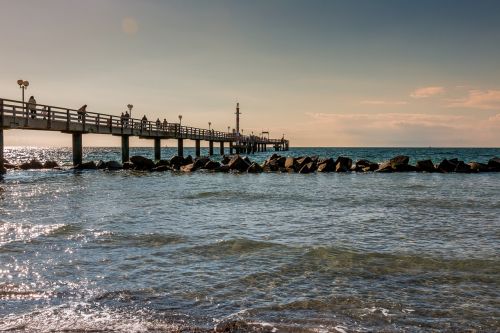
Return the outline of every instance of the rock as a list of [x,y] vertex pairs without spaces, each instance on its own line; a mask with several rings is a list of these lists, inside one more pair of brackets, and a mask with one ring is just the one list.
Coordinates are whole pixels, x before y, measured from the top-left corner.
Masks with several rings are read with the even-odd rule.
[[14,169],[18,168],[16,165],[8,163],[5,163],[4,166],[5,169]]
[[196,171],[195,164],[193,163],[185,165],[184,165],[180,167],[180,170],[183,172],[192,172]]
[[34,159],[29,162],[22,163],[19,167],[19,168],[23,170],[34,169],[41,169],[43,168],[43,164],[40,162]]
[[97,169],[97,167],[94,161],[88,161],[90,162],[85,162],[78,165],[74,167],[74,169],[81,170],[88,170]]
[[389,173],[394,172],[394,168],[393,168],[391,163],[390,161],[386,161],[386,162],[381,163],[378,168],[375,172],[382,173]]
[[225,155],[224,155],[221,161],[222,164],[226,164],[226,165],[230,162],[231,158]]
[[313,163],[312,162],[308,162],[310,163],[303,165],[301,169],[299,171],[300,174],[307,174],[313,172],[312,167]]
[[184,160],[183,157],[179,156],[173,156],[170,160],[169,162],[171,167],[178,170],[182,164]]
[[146,158],[142,156],[132,156],[129,160],[133,163],[136,170],[151,170],[156,166],[153,160]]
[[488,168],[490,171],[499,172],[500,170],[500,158],[498,157],[494,157],[488,161]]
[[447,173],[452,172],[455,170],[457,163],[458,165],[458,161],[457,159],[453,159],[447,160],[449,159],[444,159],[437,167],[436,169],[440,172]]
[[317,169],[318,172],[333,172],[335,169],[335,164],[332,158],[330,158],[319,162]]
[[6,168],[2,167],[1,169],[0,167],[0,175],[7,173],[6,172]]
[[252,164],[252,163],[248,156],[244,156],[246,157],[243,157],[243,160],[247,162],[249,166],[250,165]]
[[254,162],[248,167],[247,172],[250,173],[259,173],[263,172],[263,168],[257,163]]
[[342,157],[338,157],[335,163],[335,171],[338,172],[348,172],[351,168],[352,164],[352,160],[350,158],[340,156]]
[[268,160],[272,160],[280,158],[281,156],[275,153],[273,153],[268,159]]
[[196,169],[200,169],[204,167],[210,160],[208,157],[199,157],[195,159],[193,163],[194,163],[194,166]]
[[158,160],[155,165],[157,166],[155,167],[164,166],[170,166],[170,162],[167,160]]
[[304,166],[309,163],[312,162],[312,159],[308,156],[304,157],[303,157],[296,160],[296,165],[297,163],[295,170],[299,170],[300,171],[303,167]]
[[296,160],[294,157],[290,157],[290,156],[285,159],[285,163],[284,165],[285,169],[290,170],[295,170]]
[[275,172],[280,170],[278,159],[274,159],[270,160],[269,159],[265,161],[262,167],[264,171],[269,172]]
[[454,172],[461,173],[470,173],[471,171],[471,169],[469,165],[464,163],[463,161],[459,161],[456,166]]
[[171,170],[170,166],[166,165],[161,165],[157,166],[150,171],[157,172],[163,172]]
[[280,157],[276,159],[275,159],[277,164],[279,168],[283,168],[285,167],[286,157]]
[[235,155],[231,160],[228,165],[230,170],[236,170],[242,172],[246,171],[250,165],[250,163],[249,163],[239,155]]
[[218,168],[213,171],[218,172],[226,173],[230,171],[229,165],[225,164],[223,165],[222,165]]
[[188,165],[193,163],[194,162],[192,156],[190,155],[186,156],[188,157],[183,158],[181,166],[182,165]]
[[97,164],[96,163],[96,168],[99,169],[105,169],[106,167],[105,162],[103,160],[99,160]]
[[428,159],[429,160],[423,160],[417,161],[416,166],[417,171],[422,172],[435,172],[436,170],[432,160]]
[[222,165],[219,162],[210,160],[203,166],[203,169],[212,170],[214,170],[220,167]]
[[111,170],[118,170],[123,169],[123,165],[117,161],[112,160],[105,163],[105,165],[106,169]]
[[415,167],[408,164],[409,160],[408,156],[401,155],[393,158],[389,160],[394,171],[401,172],[416,171]]
[[376,163],[374,163],[364,159],[357,161],[354,166],[354,171],[361,172],[376,171],[379,167],[380,166]]
[[132,162],[128,161],[126,162],[124,162],[123,165],[123,169],[127,170],[132,169],[134,168],[134,164]]
[[47,161],[43,164],[43,168],[50,169],[59,167],[58,163],[55,161]]
[[482,163],[476,162],[470,162],[468,164],[472,172],[488,172],[489,170],[488,165]]

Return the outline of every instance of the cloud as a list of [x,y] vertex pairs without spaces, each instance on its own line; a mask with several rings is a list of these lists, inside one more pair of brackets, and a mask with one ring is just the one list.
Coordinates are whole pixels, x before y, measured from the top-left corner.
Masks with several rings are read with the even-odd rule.
[[445,88],[444,87],[436,86],[431,86],[427,87],[422,87],[415,90],[410,94],[410,97],[419,99],[422,98],[427,98],[436,95],[441,94],[445,92]]
[[480,90],[469,90],[468,96],[458,99],[449,100],[447,107],[454,108],[468,108],[486,110],[500,110],[500,90],[488,90],[484,91]]
[[138,24],[135,18],[131,17],[126,17],[122,19],[122,30],[125,34],[129,36],[133,36],[137,34],[138,30]]
[[409,103],[405,101],[395,101],[377,100],[364,100],[366,101],[362,101],[359,103],[365,105],[384,106],[390,106],[405,105]]

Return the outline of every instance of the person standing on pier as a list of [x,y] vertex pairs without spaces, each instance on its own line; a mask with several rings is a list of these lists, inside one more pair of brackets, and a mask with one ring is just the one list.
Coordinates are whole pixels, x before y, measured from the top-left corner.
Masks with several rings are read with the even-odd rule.
[[127,110],[124,115],[125,127],[128,127],[130,115]]
[[36,101],[33,95],[29,98],[28,105],[28,110],[29,110],[31,114],[31,118],[34,119],[36,118]]
[[163,130],[165,130],[166,131],[168,126],[168,122],[167,122],[166,118],[164,118],[163,123]]
[[161,122],[159,118],[157,118],[156,123],[156,125],[157,129],[161,129]]
[[141,122],[142,128],[143,129],[146,127],[148,119],[147,121],[147,118],[145,114],[142,118]]
[[81,108],[77,110],[78,116],[78,121],[83,120],[85,116],[87,111],[86,110],[87,105],[86,104],[81,107]]

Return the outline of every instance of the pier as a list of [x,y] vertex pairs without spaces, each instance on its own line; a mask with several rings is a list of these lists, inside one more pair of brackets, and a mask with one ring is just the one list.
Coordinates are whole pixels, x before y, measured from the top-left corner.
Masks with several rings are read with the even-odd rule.
[[133,136],[154,141],[154,160],[161,160],[161,140],[177,140],[177,152],[178,156],[184,156],[184,140],[195,140],[195,156],[201,156],[201,141],[208,141],[209,147],[209,155],[214,155],[214,143],[219,145],[219,154],[224,155],[227,146],[229,154],[249,154],[267,151],[268,147],[277,151],[284,151],[289,149],[289,141],[284,138],[278,139],[270,139],[269,136],[241,135],[239,131],[239,102],[236,108],[237,119],[235,132],[224,132],[207,129],[184,126],[179,123],[158,123],[154,121],[119,117],[121,116],[90,112],[80,113],[75,109],[39,104],[30,104],[26,102],[8,99],[0,99],[0,170],[3,170],[3,158],[4,144],[3,131],[11,129],[49,131],[56,131],[72,135],[73,162],[75,166],[82,163],[83,134],[97,134],[121,136],[122,162],[129,161],[129,138]]

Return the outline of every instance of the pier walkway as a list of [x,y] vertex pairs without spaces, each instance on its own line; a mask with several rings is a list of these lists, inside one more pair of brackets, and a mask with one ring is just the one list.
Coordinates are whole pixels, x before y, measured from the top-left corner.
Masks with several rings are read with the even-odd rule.
[[[179,123],[157,123],[153,121],[144,121],[140,119],[128,118],[123,119],[119,116],[92,112],[86,112],[80,115],[78,110],[41,104],[30,104],[20,101],[0,98],[0,170],[3,169],[3,152],[4,146],[3,131],[10,129],[56,131],[72,135],[73,165],[82,164],[82,135],[87,133],[112,135],[121,137],[122,156],[122,162],[129,161],[129,137],[135,136],[145,139],[150,139],[154,141],[154,156],[156,160],[161,160],[161,139],[176,139],[178,146],[178,155],[183,156],[184,140],[195,140],[195,155],[200,157],[200,141],[209,141],[209,155],[214,155],[214,143],[218,143],[220,155],[224,154],[225,144],[228,143],[229,153],[251,153],[266,151],[269,146],[277,151],[289,149],[289,141],[284,139],[272,139],[261,136],[244,136],[237,133],[216,131],[207,129],[183,126]],[[31,111],[36,111],[35,115]]]

